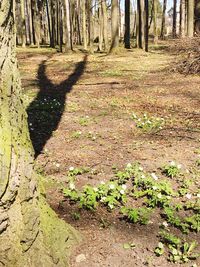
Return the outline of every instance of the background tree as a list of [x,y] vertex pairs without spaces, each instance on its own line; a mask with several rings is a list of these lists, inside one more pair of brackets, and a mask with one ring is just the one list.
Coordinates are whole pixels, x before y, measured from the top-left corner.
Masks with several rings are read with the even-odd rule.
[[125,48],[130,49],[130,0],[125,0],[125,31],[124,38]]
[[193,37],[194,33],[194,0],[190,0],[188,1],[187,2],[187,36],[189,37]]
[[106,0],[101,0],[102,9],[103,23],[103,34],[104,46],[104,50],[107,51],[108,51],[109,46],[108,41],[108,20],[107,9]]
[[158,27],[157,22],[158,6],[158,0],[153,0],[153,21],[154,37],[154,43],[157,44],[158,42]]
[[112,53],[119,45],[119,11],[118,0],[112,0],[111,15],[111,40],[110,53]]
[[143,48],[144,38],[144,34],[143,36],[144,32],[143,29],[144,25],[143,14],[144,10],[143,9],[143,0],[137,0],[137,24],[136,28],[137,42],[137,47],[139,48]]
[[165,22],[166,18],[165,20],[166,12],[167,4],[167,0],[163,0],[163,5],[162,18],[161,31],[160,38],[163,39],[164,39],[165,29]]
[[173,21],[172,30],[172,34],[173,38],[176,38],[177,37],[177,33],[176,29],[177,25],[177,0],[174,0],[173,3]]
[[149,35],[149,4],[148,0],[145,0],[144,15],[144,26],[145,42],[145,51],[148,52]]
[[180,37],[185,37],[185,30],[186,22],[185,24],[186,12],[186,1],[184,0],[180,0]]

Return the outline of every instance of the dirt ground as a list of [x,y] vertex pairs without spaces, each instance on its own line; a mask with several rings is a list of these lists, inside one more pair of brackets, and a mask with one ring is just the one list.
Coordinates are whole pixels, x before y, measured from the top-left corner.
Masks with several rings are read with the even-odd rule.
[[[158,48],[147,53],[134,49],[111,56],[103,54],[85,55],[78,51],[64,55],[45,49],[18,50],[19,63],[29,119],[29,125],[31,137],[36,154],[36,169],[46,176],[47,197],[50,204],[62,218],[75,227],[80,233],[82,237],[82,243],[73,251],[70,263],[71,267],[110,267],[157,266],[162,267],[175,266],[163,257],[156,257],[153,252],[158,241],[157,234],[159,230],[160,218],[155,216],[150,224],[146,226],[134,225],[123,221],[117,213],[110,213],[101,207],[96,213],[80,210],[67,202],[63,205],[58,204],[64,199],[59,189],[65,184],[67,172],[70,167],[88,167],[93,171],[79,176],[77,182],[79,187],[89,183],[93,185],[111,178],[113,174],[112,167],[116,166],[120,169],[130,162],[138,161],[149,172],[160,172],[160,167],[172,160],[182,164],[186,170],[191,168],[197,158],[196,152],[200,147],[200,76],[184,76],[180,74],[169,72],[167,67],[175,60],[174,55],[170,55],[166,50]],[[133,112],[139,115],[147,114],[165,119],[166,123],[164,127],[158,131],[146,133],[136,128],[131,116]],[[123,244],[128,242],[135,243],[135,249],[124,249]],[[79,221],[73,218],[76,213],[80,214]],[[191,262],[184,266],[192,266]],[[51,103],[46,105],[41,101]]]

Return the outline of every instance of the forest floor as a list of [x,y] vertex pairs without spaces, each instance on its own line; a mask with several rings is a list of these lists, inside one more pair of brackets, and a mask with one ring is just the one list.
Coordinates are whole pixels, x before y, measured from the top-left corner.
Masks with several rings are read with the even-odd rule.
[[[76,188],[82,188],[86,183],[96,187],[101,181],[106,182],[112,178],[116,169],[123,170],[128,163],[139,162],[147,173],[156,173],[159,179],[163,179],[162,167],[172,161],[179,163],[190,178],[194,175],[194,169],[198,169],[196,162],[200,154],[200,77],[194,75],[187,76],[170,72],[167,67],[175,61],[175,55],[171,54],[162,46],[152,47],[148,54],[137,49],[122,50],[116,55],[108,55],[97,53],[93,55],[86,55],[79,51],[67,54],[61,54],[49,49],[18,49],[18,57],[24,92],[24,97],[29,117],[29,126],[31,137],[36,153],[36,170],[44,175],[47,189],[47,198],[50,204],[60,217],[75,227],[80,233],[83,239],[79,246],[72,252],[70,267],[97,267],[174,266],[171,262],[167,261],[166,256],[156,257],[153,251],[159,242],[158,233],[164,220],[156,212],[147,225],[128,223],[117,210],[109,211],[101,205],[94,211],[80,209],[78,205],[65,200],[61,188],[67,186],[70,170],[73,172],[73,168],[89,168],[84,172],[76,177]],[[139,126],[140,119],[133,119],[133,113],[143,120],[145,112],[150,122],[153,115],[161,125],[150,128],[146,123]],[[195,239],[200,242],[199,234],[191,233],[189,240]],[[184,264],[192,267],[194,262]],[[174,179],[168,178],[172,184]]]

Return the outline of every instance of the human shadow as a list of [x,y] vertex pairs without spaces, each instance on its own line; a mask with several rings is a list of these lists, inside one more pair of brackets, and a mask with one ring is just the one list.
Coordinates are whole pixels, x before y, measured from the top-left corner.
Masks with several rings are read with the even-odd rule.
[[54,84],[47,76],[46,72],[48,59],[43,61],[39,66],[37,74],[38,85],[40,90],[37,95],[35,99],[31,102],[27,109],[30,136],[35,152],[35,157],[37,157],[42,151],[46,143],[56,130],[64,112],[66,103],[66,99],[67,93],[69,93],[80,78],[83,74],[86,67],[87,61],[87,55],[85,55],[82,61],[77,63],[73,72],[68,78],[59,84]]

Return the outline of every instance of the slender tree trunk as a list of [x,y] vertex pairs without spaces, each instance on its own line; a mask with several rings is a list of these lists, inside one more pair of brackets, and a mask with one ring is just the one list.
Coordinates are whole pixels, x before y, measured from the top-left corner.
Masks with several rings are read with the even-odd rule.
[[52,38],[51,23],[49,9],[49,2],[50,1],[46,0],[46,12],[47,16],[48,28],[49,33],[50,47],[52,44]]
[[145,35],[144,33],[145,37],[145,51],[148,52],[149,35],[149,7],[148,0],[145,0],[144,4],[145,2],[144,12],[145,10],[144,15],[144,31]]
[[101,0],[99,0],[98,3],[98,14],[99,30],[99,40],[98,51],[102,51],[103,49],[102,50],[103,44],[103,22],[102,9]]
[[26,47],[26,33],[25,18],[25,4],[24,0],[21,0],[20,5],[21,3],[20,7],[21,5],[21,18],[22,26],[21,24],[22,38],[22,47]]
[[112,34],[111,42],[110,53],[111,53],[118,48],[119,44],[119,9],[118,0],[112,0],[111,15],[111,36]]
[[2,0],[0,7],[0,38],[1,42],[0,51],[0,119],[0,265],[8,267],[34,267],[38,266],[49,267],[53,267],[58,266],[63,267],[68,266],[66,250],[69,245],[66,240],[71,239],[65,223],[59,220],[52,210],[48,207],[40,192],[38,184],[38,180],[33,170],[33,151],[28,132],[27,117],[23,104],[21,91],[21,87],[15,52],[14,17],[14,0]]
[[172,32],[173,38],[176,38],[177,36],[177,29],[176,31],[177,23],[177,0],[174,0],[173,13],[173,25]]
[[26,8],[27,23],[27,33],[29,34],[27,34],[29,42],[30,46],[31,45],[31,41],[32,37],[31,32],[31,22],[30,18],[31,20],[31,15],[30,15],[31,13],[29,4],[29,0],[25,0]]
[[154,43],[157,44],[158,42],[158,36],[157,21],[157,16],[158,4],[158,0],[153,0],[153,11],[154,11],[153,15],[153,19],[154,33]]
[[77,1],[77,8],[76,15],[77,25],[78,43],[80,45],[82,45],[82,42],[81,29],[80,17],[81,13],[80,1],[78,0]]
[[108,49],[108,30],[107,32],[108,24],[107,11],[106,0],[101,0],[102,9],[103,21],[103,35],[104,45],[104,49],[107,53]]
[[160,38],[163,39],[164,39],[165,29],[165,18],[166,14],[167,0],[163,0],[163,7],[162,18],[161,31]]
[[193,37],[194,35],[194,0],[188,0],[187,13],[187,33],[188,37]]
[[50,0],[51,2],[51,38],[52,36],[51,40],[50,47],[54,48],[55,47],[56,39],[56,13],[55,0]]
[[64,22],[63,20],[64,29],[65,43],[65,52],[66,52],[70,49],[69,34],[67,19],[67,4],[66,0],[63,0],[63,18]]
[[73,25],[72,10],[72,6],[73,6],[71,2],[68,0],[66,1],[68,1],[69,9],[69,22],[70,28],[69,26],[70,30],[70,47],[73,52]]
[[125,33],[124,38],[125,48],[130,49],[130,0],[125,0]]
[[94,30],[93,19],[92,4],[92,0],[87,0],[88,2],[87,9],[88,7],[88,15],[89,23],[88,21],[89,27],[89,39],[90,53],[93,53],[94,51]]
[[185,21],[186,15],[186,11],[185,0],[180,0],[180,37],[183,37],[181,38],[185,37],[185,28],[186,24]]
[[83,42],[84,50],[87,50],[87,38],[86,23],[86,7],[85,9],[86,5],[85,0],[82,0],[82,26],[83,26],[82,28],[83,32],[82,34],[83,38]]
[[35,11],[34,4],[34,0],[30,0],[31,8],[31,21],[32,35],[32,44],[34,44],[35,46],[36,42],[35,29],[34,20],[35,22]]
[[137,47],[142,49],[143,48],[144,38],[144,30],[143,28],[144,26],[143,21],[144,23],[143,12],[143,5],[142,0],[137,0],[137,24],[136,28],[137,38]]

